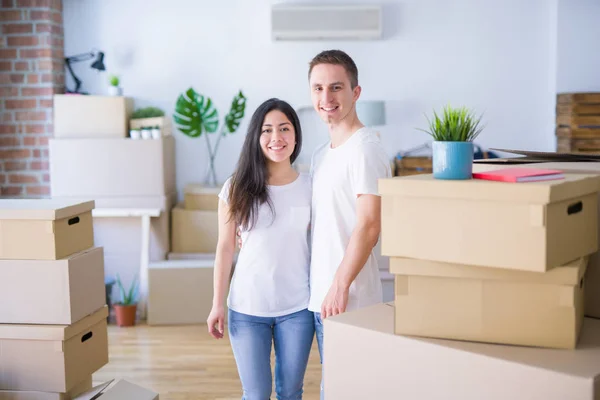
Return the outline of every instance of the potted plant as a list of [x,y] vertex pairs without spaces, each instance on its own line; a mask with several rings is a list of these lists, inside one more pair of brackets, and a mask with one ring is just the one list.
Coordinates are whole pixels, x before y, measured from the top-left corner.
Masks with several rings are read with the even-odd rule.
[[112,73],[109,77],[109,95],[114,96],[121,96],[122,94],[122,89],[119,85],[120,81],[119,77],[113,74]]
[[[216,155],[221,139],[229,134],[235,133],[239,126],[244,116],[246,103],[246,99],[241,90],[235,95],[231,103],[229,112],[224,117],[223,122],[219,129],[219,116],[216,108],[210,98],[199,93],[190,87],[186,92],[181,94],[177,99],[175,111],[173,118],[178,128],[182,133],[191,138],[197,138],[204,136],[207,147],[209,161],[205,181],[205,185],[213,188],[218,186],[214,164]],[[213,145],[208,134],[218,132],[218,136]]]
[[130,117],[130,129],[140,129],[147,128],[151,129],[157,126],[160,130],[162,135],[167,134],[169,131],[168,126],[169,122],[165,116],[164,111],[157,107],[148,106],[150,107],[139,108],[135,110]]
[[118,274],[116,282],[121,294],[121,301],[114,304],[116,323],[119,326],[131,326],[135,325],[137,306],[136,296],[137,294],[137,280],[135,276],[128,290],[125,289]]
[[472,111],[464,107],[454,108],[446,106],[441,117],[434,111],[432,121],[428,117],[429,130],[420,129],[433,137],[432,150],[432,158],[433,176],[437,179],[458,180],[471,179],[474,148],[473,141],[484,128],[480,125],[481,117],[476,117]]

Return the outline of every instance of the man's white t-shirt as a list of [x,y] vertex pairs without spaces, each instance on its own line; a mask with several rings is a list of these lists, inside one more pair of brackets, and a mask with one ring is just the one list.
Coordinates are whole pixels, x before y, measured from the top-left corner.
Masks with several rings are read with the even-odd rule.
[[[378,179],[391,177],[390,162],[377,134],[374,130],[365,127],[358,130],[340,146],[332,149],[330,141],[315,151],[311,164],[312,188],[312,215],[311,228],[312,244],[310,274],[311,295],[308,310],[320,313],[322,303],[329,290],[344,255],[357,221],[356,206],[358,195],[365,194],[378,195]],[[382,286],[376,258],[373,249],[365,265],[350,287],[347,311],[382,302]]]
[[[308,232],[310,220],[311,188],[310,177],[306,174],[300,174],[294,182],[280,186],[268,186],[274,214],[267,203],[260,206],[256,225],[249,231],[240,231],[243,245],[238,256],[230,287],[227,304],[230,309],[240,313],[262,317],[275,317],[290,314],[307,308],[309,297],[309,270],[310,256],[308,242]],[[227,203],[231,178],[229,177],[218,196]]]

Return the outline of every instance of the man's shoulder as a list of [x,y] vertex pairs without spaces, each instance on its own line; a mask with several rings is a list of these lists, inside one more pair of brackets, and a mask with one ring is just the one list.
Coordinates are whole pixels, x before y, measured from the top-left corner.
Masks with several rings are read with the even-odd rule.
[[370,128],[365,127],[356,133],[357,137],[355,151],[364,154],[369,157],[372,156],[379,157],[383,157],[387,158],[387,153],[384,148],[379,134],[378,132]]

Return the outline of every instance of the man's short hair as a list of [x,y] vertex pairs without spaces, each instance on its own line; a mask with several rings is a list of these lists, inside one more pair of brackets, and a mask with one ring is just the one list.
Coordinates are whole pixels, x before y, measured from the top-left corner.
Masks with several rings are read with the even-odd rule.
[[347,73],[350,81],[351,87],[353,90],[358,84],[358,70],[356,64],[348,54],[340,50],[325,50],[315,56],[311,61],[309,65],[309,74],[308,72],[309,80],[312,71],[315,66],[321,64],[331,64],[343,66]]

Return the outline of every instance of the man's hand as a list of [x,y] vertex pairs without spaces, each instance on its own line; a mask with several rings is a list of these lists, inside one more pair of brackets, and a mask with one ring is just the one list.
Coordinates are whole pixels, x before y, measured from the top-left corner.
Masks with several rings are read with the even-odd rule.
[[238,247],[241,251],[242,248],[242,245],[241,230],[238,226],[236,230],[236,235]]
[[322,304],[321,309],[321,318],[324,319],[330,316],[333,316],[345,312],[347,306],[349,293],[349,288],[335,282],[334,282],[330,288]]

